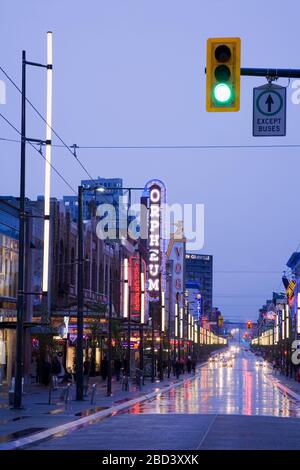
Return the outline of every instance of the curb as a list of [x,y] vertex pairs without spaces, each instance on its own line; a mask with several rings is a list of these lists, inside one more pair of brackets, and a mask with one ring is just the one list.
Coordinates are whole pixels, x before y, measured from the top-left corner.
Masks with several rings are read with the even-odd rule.
[[[0,444],[0,450],[13,450],[23,448],[49,438],[57,434],[65,433],[74,431],[86,425],[90,425],[95,423],[98,421],[107,417],[113,416],[119,412],[129,408],[137,403],[147,401],[169,391],[170,389],[179,387],[186,383],[187,381],[194,380],[200,375],[197,371],[196,374],[190,377],[171,384],[165,387],[155,391],[130,400],[128,402],[113,406],[105,410],[99,411],[85,417],[51,428],[45,430],[24,438],[2,444]],[[199,369],[205,366],[208,363],[206,362],[197,367]]]

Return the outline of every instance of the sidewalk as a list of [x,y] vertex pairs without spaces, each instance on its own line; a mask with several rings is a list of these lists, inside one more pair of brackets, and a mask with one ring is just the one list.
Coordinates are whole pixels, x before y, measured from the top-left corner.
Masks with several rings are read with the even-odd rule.
[[[177,380],[172,375],[161,382],[157,379],[153,384],[148,378],[141,390],[136,387],[131,380],[129,391],[121,390],[121,382],[112,381],[112,391],[113,393],[111,397],[106,397],[106,383],[100,377],[90,378],[89,389],[88,395],[84,401],[80,402],[75,401],[76,386],[72,386],[70,393],[70,400],[66,405],[61,397],[62,388],[55,392],[52,397],[52,404],[48,405],[49,393],[49,389],[41,385],[32,384],[29,391],[23,395],[23,410],[18,410],[10,409],[8,405],[8,391],[6,387],[0,387],[0,448],[7,443],[68,423],[73,422],[88,416],[92,419],[94,413],[98,413],[99,419],[105,410],[112,408],[111,412],[117,412],[119,408],[123,408],[125,404],[133,399],[145,399],[150,398],[149,394],[159,393],[160,390],[173,385],[179,386],[184,380],[192,379],[195,375],[185,373]],[[91,392],[93,383],[97,383],[97,391],[95,405],[91,405]],[[197,367],[203,367],[204,363]]]

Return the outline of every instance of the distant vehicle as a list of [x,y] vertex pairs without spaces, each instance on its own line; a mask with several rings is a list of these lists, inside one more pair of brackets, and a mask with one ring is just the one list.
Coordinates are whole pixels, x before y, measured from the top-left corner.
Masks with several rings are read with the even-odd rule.
[[257,359],[256,364],[256,366],[259,367],[265,367],[263,368],[267,367],[267,362],[265,361],[258,361]]

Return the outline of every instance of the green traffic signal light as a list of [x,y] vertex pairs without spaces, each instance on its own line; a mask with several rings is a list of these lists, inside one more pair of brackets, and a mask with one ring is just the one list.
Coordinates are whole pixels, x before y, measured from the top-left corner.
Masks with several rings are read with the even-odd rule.
[[230,86],[228,84],[224,83],[220,83],[215,86],[213,90],[213,94],[214,98],[217,102],[225,104],[229,102],[232,98],[232,90]]
[[210,112],[238,111],[240,103],[240,38],[208,38],[207,45],[206,74],[207,75],[206,84],[206,110]]

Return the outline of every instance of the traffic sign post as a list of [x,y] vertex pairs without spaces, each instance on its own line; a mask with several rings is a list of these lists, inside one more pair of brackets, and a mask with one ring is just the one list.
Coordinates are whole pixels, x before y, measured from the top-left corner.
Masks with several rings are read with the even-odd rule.
[[278,85],[270,83],[253,89],[253,136],[268,136],[272,137],[277,136],[286,136],[286,88]]

